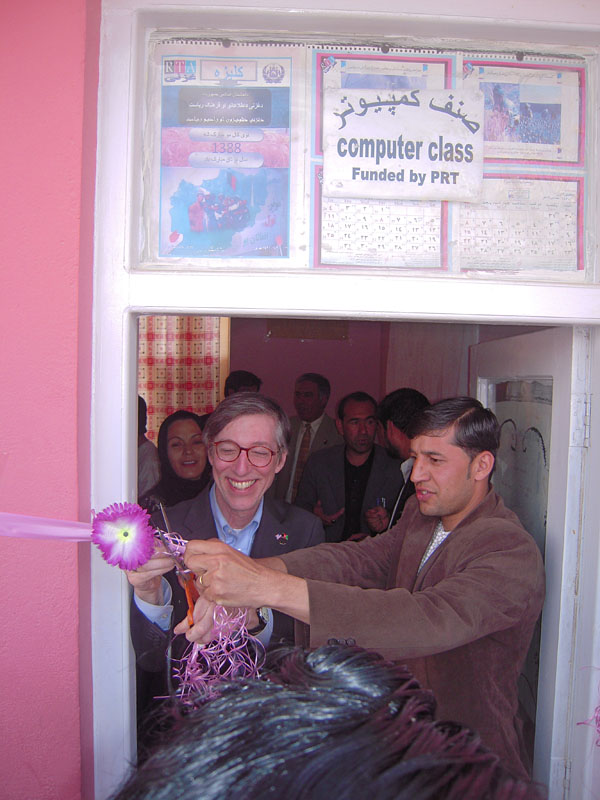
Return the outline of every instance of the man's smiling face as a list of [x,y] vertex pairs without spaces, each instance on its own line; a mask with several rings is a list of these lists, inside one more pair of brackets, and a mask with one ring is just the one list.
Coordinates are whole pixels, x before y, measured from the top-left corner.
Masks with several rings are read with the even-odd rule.
[[[282,468],[285,462],[286,454],[276,452],[271,461],[266,467],[255,467],[248,461],[247,452],[241,451],[237,460],[230,462],[223,461],[217,456],[214,446],[209,446],[209,459],[212,466],[217,502],[223,514],[231,526],[239,529],[248,524],[254,515],[264,494],[271,485],[275,476]],[[238,417],[223,428],[218,435],[218,441],[231,441],[244,448],[263,446],[273,451],[279,450],[276,438],[276,422],[269,414],[246,414]]]

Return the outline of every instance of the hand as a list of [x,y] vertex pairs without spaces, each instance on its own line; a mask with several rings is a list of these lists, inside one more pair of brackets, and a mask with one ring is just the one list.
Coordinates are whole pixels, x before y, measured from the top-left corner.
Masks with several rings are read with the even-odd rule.
[[232,548],[217,539],[210,540],[193,540],[187,544],[184,559],[186,565],[197,575],[196,584],[201,595],[210,602],[229,607],[258,607],[263,604],[264,585],[272,571],[255,560]]
[[380,533],[386,530],[389,524],[390,516],[387,510],[381,506],[377,506],[370,509],[365,512],[365,520],[370,531],[374,533]]
[[346,541],[361,541],[366,538],[367,538],[368,535],[364,533],[360,532],[361,533],[356,533],[351,535]]
[[333,514],[325,514],[322,505],[321,501],[319,500],[313,509],[313,513],[320,518],[324,526],[329,526],[335,523],[345,512],[345,508],[343,507],[338,511]]
[[190,627],[187,616],[174,627],[174,634],[185,634],[188,641],[203,644],[208,643],[214,639],[214,614],[215,604],[209,601],[201,591],[200,595],[196,601],[193,614],[194,624]]
[[[258,622],[254,609],[264,605],[276,609],[309,624],[308,588],[305,580],[288,574],[283,561],[274,557],[266,559],[252,559],[237,551],[217,539],[191,541],[187,544],[184,559],[187,566],[197,575],[196,584],[201,595],[197,603],[198,612],[194,611],[194,621],[198,613],[200,626],[191,636],[208,637],[208,625],[204,618],[207,606],[201,600],[228,607],[239,607],[252,609],[248,622],[251,627]],[[178,626],[178,631],[187,630]]]
[[[194,617],[194,624],[189,626],[186,616],[174,629],[174,633],[179,634],[184,634],[189,642],[200,644],[207,644],[215,639],[214,624],[214,616],[215,604],[210,602],[204,597],[201,594],[195,605],[193,617]],[[258,616],[256,610],[247,608],[246,627],[250,630],[258,625]]]
[[174,566],[173,559],[167,555],[161,545],[157,545],[154,553],[148,561],[136,569],[126,571],[127,578],[134,589],[134,594],[142,600],[154,605],[163,605],[162,586],[162,576],[170,571]]

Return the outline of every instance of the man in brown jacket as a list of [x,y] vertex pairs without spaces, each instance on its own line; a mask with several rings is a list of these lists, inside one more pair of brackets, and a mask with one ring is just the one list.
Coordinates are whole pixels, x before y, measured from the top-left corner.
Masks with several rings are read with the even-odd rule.
[[426,408],[411,425],[411,455],[415,460],[411,476],[417,493],[407,504],[400,522],[387,533],[364,541],[322,545],[279,558],[252,560],[230,551],[219,541],[190,542],[185,562],[197,573],[202,595],[196,606],[193,627],[179,626],[191,641],[210,640],[214,603],[255,608],[266,604],[296,618],[296,643],[313,647],[337,641],[376,650],[390,659],[406,662],[422,685],[434,691],[438,704],[438,718],[456,721],[477,730],[488,747],[496,752],[515,776],[527,778],[530,770],[518,718],[517,681],[545,595],[542,558],[532,538],[489,485],[500,435],[496,417],[473,398],[453,398]]

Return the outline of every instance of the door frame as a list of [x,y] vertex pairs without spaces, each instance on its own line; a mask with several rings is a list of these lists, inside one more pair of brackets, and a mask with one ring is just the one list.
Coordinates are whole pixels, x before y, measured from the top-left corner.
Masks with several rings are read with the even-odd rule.
[[583,529],[583,489],[588,433],[586,414],[590,396],[590,333],[588,329],[578,328],[555,328],[475,345],[470,348],[470,391],[494,411],[495,404],[494,390],[496,381],[553,378],[547,529],[545,568],[547,585],[542,625],[534,765],[534,778],[547,786],[552,797],[559,797],[570,769],[574,723],[574,669],[576,658],[576,639],[580,598],[575,589],[581,568]]

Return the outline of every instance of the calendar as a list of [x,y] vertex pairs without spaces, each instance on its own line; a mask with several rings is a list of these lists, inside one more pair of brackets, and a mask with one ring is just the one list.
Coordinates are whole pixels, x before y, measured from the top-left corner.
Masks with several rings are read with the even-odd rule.
[[414,265],[423,268],[441,268],[443,227],[440,203],[430,202],[411,203],[407,201],[346,200],[335,198],[328,198],[322,201],[321,218],[321,249],[322,263],[332,265],[347,264],[350,259],[353,264],[374,265],[388,267],[405,267]]

